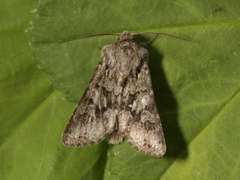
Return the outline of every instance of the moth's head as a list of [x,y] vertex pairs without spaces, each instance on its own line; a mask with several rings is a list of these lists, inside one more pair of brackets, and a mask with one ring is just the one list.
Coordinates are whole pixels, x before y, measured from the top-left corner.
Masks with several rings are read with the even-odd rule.
[[124,32],[120,34],[119,39],[120,40],[133,40],[133,38],[130,32],[128,31],[122,31]]
[[128,31],[123,31],[123,33],[119,34],[121,35],[113,33],[107,34],[100,34],[90,35],[84,36],[69,40],[61,42],[58,43],[60,44],[66,42],[72,41],[73,40],[80,39],[88,37],[98,36],[113,35],[119,36],[118,40],[120,41],[123,40],[134,40],[133,36],[139,34],[155,34],[155,38],[154,38],[149,42],[152,42],[157,36],[158,35],[160,34],[169,36],[173,37],[187,41],[188,41],[190,40],[186,40],[182,38],[179,38],[179,37],[164,33],[152,32],[144,32],[134,33],[132,34]]

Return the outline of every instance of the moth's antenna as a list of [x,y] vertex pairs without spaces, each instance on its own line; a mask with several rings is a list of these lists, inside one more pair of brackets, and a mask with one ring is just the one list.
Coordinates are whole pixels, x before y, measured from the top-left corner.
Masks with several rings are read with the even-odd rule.
[[140,32],[138,33],[133,33],[132,36],[140,34],[153,34],[157,35],[162,34],[160,35],[165,35],[176,38],[186,41],[192,42],[192,41],[181,38],[176,36],[165,33],[153,32]]
[[110,33],[108,34],[100,34],[88,35],[80,37],[65,41],[59,43],[59,44],[71,41],[79,39],[87,38],[88,37],[99,36],[112,35],[120,36],[120,34]]

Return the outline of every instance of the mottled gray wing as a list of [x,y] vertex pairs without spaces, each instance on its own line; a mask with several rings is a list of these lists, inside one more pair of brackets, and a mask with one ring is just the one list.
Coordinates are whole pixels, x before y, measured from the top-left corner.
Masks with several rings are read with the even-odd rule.
[[151,78],[148,66],[145,60],[140,70],[135,77],[133,76],[128,78],[125,89],[128,89],[129,94],[127,95],[128,99],[129,106],[125,108],[125,110],[120,111],[118,116],[119,124],[119,130],[124,133],[129,143],[138,150],[146,154],[157,156],[163,156],[166,151],[166,147],[165,140],[161,124],[160,119],[156,105],[153,92]]
[[105,82],[106,63],[103,57],[98,65],[86,90],[75,110],[72,115],[66,128],[63,134],[62,139],[64,145],[71,146],[83,146],[96,143],[102,140],[106,136],[112,133],[114,129],[115,124],[118,111],[112,107],[107,108],[107,102],[106,95],[103,95],[105,89],[101,87],[101,82]]

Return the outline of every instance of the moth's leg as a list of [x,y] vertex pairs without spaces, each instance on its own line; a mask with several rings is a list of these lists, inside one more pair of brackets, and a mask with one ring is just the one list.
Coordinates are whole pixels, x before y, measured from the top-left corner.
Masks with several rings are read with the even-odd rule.
[[156,34],[154,38],[147,42],[143,42],[139,43],[140,45],[145,46],[151,43],[157,38],[158,34]]
[[100,47],[96,47],[100,50],[102,50],[102,48]]
[[153,88],[154,92],[155,95],[155,92],[158,96],[162,96],[161,95],[155,88]]

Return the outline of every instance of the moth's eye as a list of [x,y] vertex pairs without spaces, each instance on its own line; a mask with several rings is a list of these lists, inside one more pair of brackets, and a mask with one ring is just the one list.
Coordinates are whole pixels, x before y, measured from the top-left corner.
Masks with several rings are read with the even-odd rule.
[[135,41],[135,37],[133,37],[134,42]]
[[117,40],[121,39],[120,38],[119,36]]

